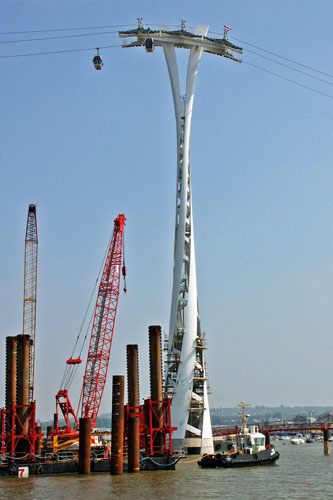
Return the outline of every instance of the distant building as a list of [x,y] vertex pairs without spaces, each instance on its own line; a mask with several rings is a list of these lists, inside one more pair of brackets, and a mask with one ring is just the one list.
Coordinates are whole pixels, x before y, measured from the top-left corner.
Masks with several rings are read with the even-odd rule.
[[303,415],[296,415],[293,419],[293,423],[306,423],[307,421],[307,417]]

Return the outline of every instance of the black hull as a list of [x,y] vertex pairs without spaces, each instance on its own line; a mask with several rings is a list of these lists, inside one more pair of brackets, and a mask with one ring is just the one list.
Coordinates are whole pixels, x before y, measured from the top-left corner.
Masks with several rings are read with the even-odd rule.
[[239,454],[223,455],[221,454],[203,455],[201,459],[198,463],[199,466],[203,468],[220,468],[249,467],[256,466],[273,465],[279,457],[279,453],[277,451],[270,449],[263,451],[256,454]]
[[[71,461],[48,461],[29,463],[13,464],[5,465],[0,463],[0,476],[13,476],[17,477],[19,467],[24,466],[29,468],[29,475],[48,475],[70,473],[78,473],[78,461],[69,460]],[[177,462],[182,458],[178,456],[176,457],[169,456],[163,457],[146,457],[140,461],[140,471],[146,470],[148,471],[157,470],[175,470]],[[110,473],[110,463],[109,459],[103,459],[96,461],[91,460],[91,473],[96,473],[105,472]],[[123,470],[127,472],[128,465],[125,461],[123,465]]]
[[[0,465],[0,476],[18,476],[18,467],[24,466],[29,468],[29,475],[35,474],[40,475],[48,475],[68,473],[78,473],[78,461],[42,461],[44,462],[25,463],[27,462],[16,464]],[[103,459],[96,462],[91,461],[91,472],[110,472],[110,463],[108,459]]]

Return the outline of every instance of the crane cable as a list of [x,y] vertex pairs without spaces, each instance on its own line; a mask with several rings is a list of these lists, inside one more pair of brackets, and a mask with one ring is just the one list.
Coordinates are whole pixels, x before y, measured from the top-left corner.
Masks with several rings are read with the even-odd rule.
[[[95,292],[106,258],[109,246],[111,242],[112,234],[111,234],[100,268],[95,282],[93,288],[83,319],[70,357],[72,359],[82,333],[83,327],[87,317],[88,312],[90,308],[92,300],[95,294]],[[65,370],[63,376],[61,383],[61,387],[66,387],[67,390],[72,383],[76,373],[79,364],[66,364]],[[94,310],[92,312],[86,331],[82,344],[78,357],[79,358],[81,357],[84,346],[87,339],[90,328],[92,322]]]
[[124,287],[123,289],[125,294],[127,291],[126,279],[127,271],[125,263],[125,236],[123,232],[123,259],[122,268],[122,272],[124,283]]

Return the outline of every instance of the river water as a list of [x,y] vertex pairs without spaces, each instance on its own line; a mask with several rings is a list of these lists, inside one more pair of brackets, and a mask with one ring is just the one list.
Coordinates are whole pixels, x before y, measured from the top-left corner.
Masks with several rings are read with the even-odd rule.
[[175,471],[160,471],[131,474],[125,473],[121,476],[111,476],[106,473],[88,476],[68,475],[36,476],[19,479],[15,477],[0,478],[0,498],[11,500],[49,500],[70,498],[74,500],[135,499],[184,499],[188,500],[197,499],[254,500],[266,499],[279,500],[307,499],[312,500],[322,500],[333,499],[333,449],[331,449],[332,455],[324,457],[322,443],[294,445],[280,441],[275,443],[276,448],[280,453],[280,458],[274,466],[233,469],[201,469],[192,460],[197,457],[189,456],[177,465]]

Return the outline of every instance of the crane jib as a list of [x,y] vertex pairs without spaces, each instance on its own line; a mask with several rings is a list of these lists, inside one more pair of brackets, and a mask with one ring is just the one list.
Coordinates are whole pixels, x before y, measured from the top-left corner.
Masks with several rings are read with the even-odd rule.
[[81,415],[91,417],[93,428],[96,421],[106,381],[108,367],[110,355],[119,295],[121,268],[123,253],[123,232],[126,219],[124,214],[119,214],[114,221],[114,229],[98,290],[90,341],[85,372],[79,407],[81,402]]

